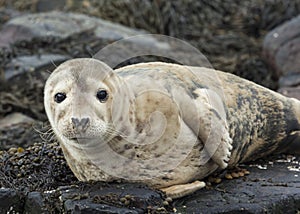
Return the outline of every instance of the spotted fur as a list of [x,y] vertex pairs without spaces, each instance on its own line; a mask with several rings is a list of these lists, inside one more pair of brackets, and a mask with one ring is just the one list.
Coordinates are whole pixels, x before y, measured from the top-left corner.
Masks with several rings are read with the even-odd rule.
[[[103,169],[109,160],[103,162],[98,154],[107,155],[96,146],[107,140],[110,148],[116,153],[129,160],[123,163],[115,163],[110,166],[116,170],[124,169],[123,179],[129,179],[131,175],[141,173],[136,181],[143,182],[157,188],[167,189],[169,194],[178,197],[192,192],[191,185],[183,186],[188,183],[202,179],[217,170],[262,157],[275,152],[282,152],[288,149],[290,144],[300,149],[300,101],[285,97],[277,93],[251,82],[230,74],[202,67],[191,67],[158,62],[144,63],[123,67],[114,71],[100,61],[92,59],[75,59],[66,62],[59,66],[50,76],[45,87],[45,109],[52,127],[61,145],[68,163],[75,175],[81,180],[95,180],[110,181],[118,178]],[[90,118],[89,126],[84,134],[86,139],[79,142],[73,139],[77,136],[71,121],[71,117],[82,118]],[[98,88],[106,88],[110,94],[106,104],[98,102],[95,97]],[[54,93],[63,92],[67,94],[66,102],[58,104],[53,101]],[[152,172],[146,171],[141,172],[133,162],[149,160],[154,160],[141,166],[146,169],[153,168]],[[162,172],[162,167],[170,166],[180,158],[185,157],[174,167]],[[160,116],[152,113],[159,112],[166,120],[161,120]],[[94,145],[96,149],[89,149],[89,145]],[[201,186],[196,182],[195,190]],[[151,140],[155,143],[143,144]],[[172,151],[163,156],[173,146]],[[162,131],[158,138],[155,137]],[[172,142],[178,142],[175,146]]]

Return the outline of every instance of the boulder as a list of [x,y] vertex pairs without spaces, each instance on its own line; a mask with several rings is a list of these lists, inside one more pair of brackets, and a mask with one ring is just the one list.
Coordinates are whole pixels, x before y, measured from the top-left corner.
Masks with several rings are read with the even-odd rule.
[[264,39],[263,44],[263,53],[266,59],[271,66],[275,69],[277,77],[279,77],[297,73],[300,74],[300,61],[298,60],[300,56],[300,16],[298,16],[288,21],[269,32]]
[[54,12],[49,12],[33,14],[29,14],[16,17],[10,20],[4,25],[2,31],[1,29],[0,47],[8,47],[9,45],[18,41],[25,40],[29,41],[38,37],[53,37],[62,39],[70,36],[76,34],[91,31],[99,38],[113,41],[143,33],[146,31],[136,30],[117,24],[97,18],[81,14],[52,11]]
[[271,30],[266,36],[263,43],[263,54],[265,58],[271,67],[274,71],[274,75],[279,81],[279,89],[278,91],[286,96],[300,99],[300,92],[299,88],[300,84],[300,23],[300,15]]

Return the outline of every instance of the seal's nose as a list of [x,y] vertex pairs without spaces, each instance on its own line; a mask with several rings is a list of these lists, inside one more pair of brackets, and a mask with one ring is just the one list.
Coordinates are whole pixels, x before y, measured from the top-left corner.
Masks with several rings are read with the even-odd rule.
[[80,119],[72,117],[71,120],[72,120],[73,128],[78,130],[79,131],[85,131],[88,127],[90,122],[89,118],[82,118]]

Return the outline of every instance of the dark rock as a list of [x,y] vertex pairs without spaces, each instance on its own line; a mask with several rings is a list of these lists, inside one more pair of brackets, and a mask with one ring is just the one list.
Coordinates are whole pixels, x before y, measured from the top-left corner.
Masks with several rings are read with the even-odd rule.
[[117,214],[130,214],[144,213],[141,210],[137,211],[125,208],[120,208],[107,205],[103,204],[95,204],[84,201],[75,202],[71,200],[67,200],[65,204],[65,209],[67,212],[79,214],[94,214],[98,213]]
[[0,213],[21,213],[23,212],[24,198],[25,197],[23,193],[13,189],[7,188],[3,188],[3,186],[0,190]]
[[[279,74],[284,76],[289,75],[296,74],[300,74],[300,61],[299,63],[300,55],[300,30],[298,33],[298,38],[297,35],[289,41],[288,41],[279,48],[275,57],[275,64],[277,71],[278,69]],[[300,28],[300,16],[298,19],[299,24],[298,28]]]
[[300,63],[299,65],[300,49],[299,41],[300,33],[300,15],[291,20],[286,22],[269,32],[266,36],[263,43],[263,52],[265,57],[270,65],[275,69],[277,77],[284,75],[295,73],[300,73]]
[[300,60],[299,62],[300,54],[300,16],[298,16],[277,27],[267,34],[264,40],[263,47],[263,52],[266,59],[271,66],[275,71],[274,76],[279,79],[279,85],[280,87],[278,91],[279,92],[286,96],[300,99],[300,87],[296,87],[300,85]]
[[[279,159],[266,162],[258,161],[256,164],[244,165],[251,173],[247,177],[231,180],[226,180],[212,189],[206,190],[201,190],[190,196],[175,201],[174,205],[179,212],[186,213],[296,213],[300,208],[300,171],[299,158],[297,159],[294,157],[290,159]],[[259,169],[261,165],[267,166],[267,169]]]
[[39,12],[44,12],[49,11],[62,9],[66,4],[66,0],[50,0],[52,1],[46,0],[40,0],[36,2],[36,11]]
[[[43,128],[44,126],[42,122],[37,122],[33,124],[32,122],[21,122],[19,123],[9,125],[11,126],[1,127],[0,130],[0,150],[7,150],[13,147],[18,148],[18,147],[25,148],[35,143],[36,142],[40,142],[41,140],[42,133],[47,133],[47,132],[49,128]],[[47,135],[43,137],[47,139]]]
[[40,192],[31,192],[29,193],[28,193],[26,198],[24,211],[25,213],[36,214],[44,213],[45,211],[45,206],[43,198]]
[[100,183],[90,184],[84,185],[79,188],[71,188],[65,189],[61,191],[61,199],[64,204],[64,209],[66,212],[79,213],[95,213],[99,212],[108,213],[145,213],[151,209],[153,211],[163,207],[163,202],[164,198],[161,193],[147,187],[147,186],[140,184],[123,183],[121,184],[107,184],[98,182]]

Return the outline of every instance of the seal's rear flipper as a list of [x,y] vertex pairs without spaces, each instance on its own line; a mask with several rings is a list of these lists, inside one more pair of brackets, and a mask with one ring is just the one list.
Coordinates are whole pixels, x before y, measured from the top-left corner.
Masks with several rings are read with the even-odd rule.
[[170,197],[173,199],[180,198],[190,194],[196,191],[205,187],[205,183],[202,181],[198,181],[198,180],[191,183],[176,185],[165,188],[162,188],[161,191],[162,191],[168,196],[166,197]]

